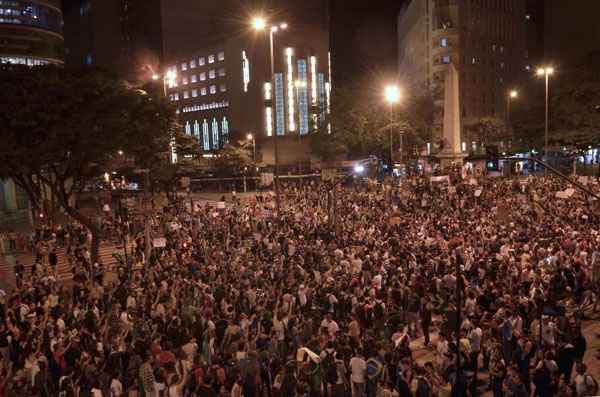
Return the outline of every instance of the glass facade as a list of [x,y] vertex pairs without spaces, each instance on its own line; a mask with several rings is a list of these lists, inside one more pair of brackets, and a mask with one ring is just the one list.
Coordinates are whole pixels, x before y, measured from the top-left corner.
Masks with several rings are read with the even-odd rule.
[[210,145],[209,128],[208,123],[206,119],[204,119],[202,127],[203,127],[203,148],[206,152],[210,150]]
[[308,76],[307,67],[307,61],[302,59],[303,60],[298,60],[298,79],[300,84],[298,88],[298,97],[299,119],[299,132],[302,136],[308,134],[309,130],[309,118],[308,95],[308,84],[307,80]]
[[212,125],[212,131],[213,145],[213,149],[218,149],[220,148],[219,129],[218,123],[216,118],[213,118]]
[[280,73],[275,73],[275,99],[276,121],[276,134],[282,137],[285,133],[285,117],[284,96],[283,75]]
[[28,1],[10,0],[0,0],[0,24],[9,24],[25,26],[29,26],[46,30],[62,35],[62,16],[60,12],[52,7]]

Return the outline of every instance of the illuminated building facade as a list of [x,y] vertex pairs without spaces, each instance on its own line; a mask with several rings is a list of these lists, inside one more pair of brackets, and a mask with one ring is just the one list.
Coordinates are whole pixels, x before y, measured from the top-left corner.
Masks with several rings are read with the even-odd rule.
[[208,45],[190,53],[167,61],[166,70],[177,75],[176,80],[167,85],[167,96],[176,105],[180,124],[186,133],[196,137],[204,155],[220,150],[224,145],[242,140],[250,133],[255,137],[257,145],[257,160],[264,164],[273,164],[272,135],[277,134],[281,164],[307,161],[310,156],[308,142],[303,138],[322,126],[330,109],[331,85],[329,61],[328,36],[325,30],[304,28],[300,30],[291,30],[275,34],[274,57],[274,77],[270,77],[270,59],[267,33],[263,32]]

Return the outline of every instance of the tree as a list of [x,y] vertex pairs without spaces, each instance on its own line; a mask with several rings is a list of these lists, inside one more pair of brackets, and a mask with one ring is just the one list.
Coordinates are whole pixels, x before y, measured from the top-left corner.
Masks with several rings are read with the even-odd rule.
[[[384,100],[381,92],[373,92],[371,83],[366,81],[335,89],[331,116],[320,123],[317,129],[312,133],[311,144],[313,151],[322,158],[329,159],[341,154],[353,158],[357,158],[375,155],[384,158],[389,156],[390,128],[393,134],[394,152],[400,149],[400,134],[403,134],[403,152],[413,153],[413,148],[423,145],[430,140],[435,107],[431,98],[426,95],[405,96],[400,104],[394,106],[393,122],[390,107]],[[327,125],[330,121],[332,128],[332,134],[330,134]]]
[[[565,147],[573,149],[583,149],[590,145],[596,145],[600,136],[600,93],[600,56],[596,54],[591,54],[582,61],[573,66],[557,70],[550,80],[549,105],[549,145],[556,148]],[[537,95],[513,113],[513,118],[516,138],[521,142],[525,148],[543,148],[545,135],[545,94],[542,82],[537,82]]]
[[482,142],[486,145],[496,144],[502,141],[510,140],[509,131],[505,122],[501,119],[488,117],[488,118],[465,119],[463,123],[463,127],[465,134],[464,141],[477,141]]
[[32,68],[4,65],[0,69],[0,101],[3,109],[0,116],[0,177],[13,179],[28,195],[34,206],[40,202],[40,182],[50,190],[65,213],[88,228],[92,235],[92,260],[96,261],[99,247],[99,227],[91,216],[85,214],[74,204],[74,199],[88,184],[93,182],[111,166],[120,150],[133,158],[139,167],[150,168],[158,153],[168,154],[175,118],[175,111],[164,98],[149,95],[143,91],[133,89],[111,76],[97,70],[71,71],[49,66]]
[[227,176],[239,172],[246,167],[250,166],[253,162],[252,155],[252,144],[246,140],[241,140],[234,144],[226,144],[219,152],[217,156],[212,163],[212,167],[215,173],[220,176]]

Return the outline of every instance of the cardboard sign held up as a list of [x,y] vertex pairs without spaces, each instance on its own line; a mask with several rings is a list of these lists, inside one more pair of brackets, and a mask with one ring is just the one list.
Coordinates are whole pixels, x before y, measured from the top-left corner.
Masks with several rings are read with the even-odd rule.
[[166,247],[166,238],[154,238],[153,241],[153,246],[156,248],[162,248]]
[[393,225],[399,225],[401,222],[401,218],[399,217],[394,217],[390,218],[390,224]]

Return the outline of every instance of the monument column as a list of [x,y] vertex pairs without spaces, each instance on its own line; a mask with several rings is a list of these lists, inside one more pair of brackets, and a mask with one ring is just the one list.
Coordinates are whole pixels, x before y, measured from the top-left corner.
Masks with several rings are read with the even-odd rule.
[[444,91],[444,106],[443,129],[442,142],[443,140],[443,148],[437,156],[440,160],[441,167],[444,168],[454,164],[462,165],[463,159],[468,155],[462,152],[461,147],[461,113],[459,89],[459,75],[454,65],[450,63],[446,72]]

